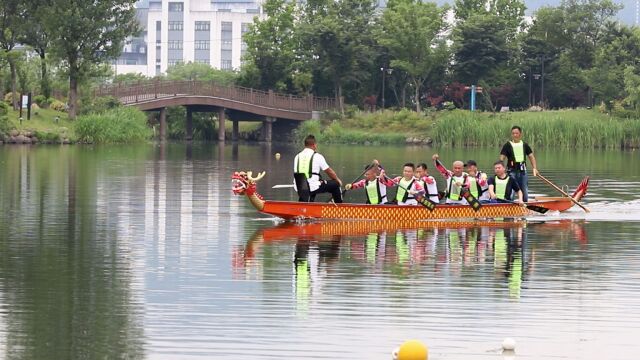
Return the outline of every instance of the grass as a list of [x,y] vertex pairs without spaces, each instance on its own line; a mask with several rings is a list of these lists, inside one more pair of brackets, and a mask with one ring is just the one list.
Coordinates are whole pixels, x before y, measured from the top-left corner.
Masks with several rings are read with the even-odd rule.
[[75,123],[75,131],[79,141],[94,143],[132,143],[144,141],[151,139],[153,132],[151,128],[147,125],[147,117],[144,112],[134,108],[119,107],[104,112],[86,115],[78,117]]
[[619,119],[591,110],[565,110],[538,112],[517,112],[497,114],[462,111],[458,110],[444,113],[437,118],[433,130],[433,136],[434,142],[440,145],[459,146],[484,146],[491,147],[500,146],[509,137],[510,129],[513,125],[518,125],[523,128],[525,140],[536,147],[548,146],[570,148],[605,148],[640,147],[640,119]]
[[[19,131],[30,131],[35,132],[40,135],[38,138],[44,137],[46,138],[50,137],[52,138],[56,135],[64,134],[66,136],[71,139],[75,139],[75,135],[74,130],[75,126],[73,122],[68,119],[67,113],[57,111],[50,109],[44,109],[32,110],[31,119],[27,120],[26,110],[23,109],[23,120],[20,124],[19,117],[19,111],[11,110],[7,113],[10,127]],[[59,123],[55,122],[55,117],[59,117]]]
[[473,146],[492,147],[501,146],[510,136],[510,130],[513,125],[520,125],[524,131],[524,139],[533,146],[540,147],[548,146],[570,148],[640,148],[640,119],[620,119],[592,110],[562,110],[538,112],[520,112],[498,113],[472,112],[460,110],[433,112],[422,114],[406,110],[369,113],[356,112],[347,118],[338,118],[327,121],[308,121],[301,124],[294,134],[295,141],[300,141],[308,134],[314,134],[326,143],[387,144],[404,144],[407,138],[432,139],[434,145],[458,147],[463,146]]

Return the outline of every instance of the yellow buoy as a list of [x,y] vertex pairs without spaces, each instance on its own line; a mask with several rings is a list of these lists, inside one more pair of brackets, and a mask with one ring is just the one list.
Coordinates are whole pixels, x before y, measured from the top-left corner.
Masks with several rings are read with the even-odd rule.
[[401,345],[398,351],[397,360],[428,360],[428,349],[423,343],[418,340],[408,340]]
[[281,154],[279,153],[275,153],[275,156],[276,160],[279,160],[281,156]]

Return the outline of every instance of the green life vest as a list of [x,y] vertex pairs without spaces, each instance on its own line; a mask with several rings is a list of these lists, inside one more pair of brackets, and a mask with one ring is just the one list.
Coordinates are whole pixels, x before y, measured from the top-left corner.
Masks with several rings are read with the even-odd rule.
[[447,193],[447,197],[452,200],[457,201],[458,201],[462,198],[461,195],[461,189],[463,188],[456,185],[455,186],[455,182],[460,181],[463,185],[466,181],[467,175],[465,174],[462,176],[451,176],[451,177],[449,181],[449,187]]
[[517,163],[524,163],[525,161],[524,146],[524,142],[522,141],[515,143],[510,141],[512,148],[516,164]]
[[383,201],[383,197],[380,190],[380,185],[377,179],[373,181],[366,181],[365,186],[367,198],[367,203],[375,205],[379,204]]
[[470,176],[468,177],[469,181],[469,190],[472,195],[477,198],[481,195],[481,190],[478,183],[477,178],[474,176]]
[[305,174],[306,178],[309,179],[313,175],[320,175],[317,173],[313,173],[313,158],[316,153],[314,152],[310,155],[307,153],[301,153],[297,156],[297,160],[296,172]]
[[509,179],[510,179],[508,175],[505,179],[501,179],[497,176],[495,176],[494,179],[495,187],[494,191],[497,199],[506,200],[508,199],[506,194],[507,186]]
[[402,202],[406,202],[409,199],[413,199],[414,197],[406,190],[411,190],[412,186],[416,179],[412,179],[408,181],[403,178],[402,178],[398,184],[402,187],[398,187],[397,193],[396,195],[396,199],[398,203]]

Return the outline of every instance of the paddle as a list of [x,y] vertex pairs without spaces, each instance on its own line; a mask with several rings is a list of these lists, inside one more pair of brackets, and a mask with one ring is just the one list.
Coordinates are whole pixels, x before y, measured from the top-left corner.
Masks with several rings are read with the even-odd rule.
[[543,176],[538,172],[537,178],[538,177],[556,190],[562,194],[567,197],[575,204],[582,208],[585,212],[589,213],[591,211],[586,207],[584,206],[556,185],[549,180]]
[[292,184],[280,184],[272,186],[273,189],[286,188],[294,188],[294,185]]
[[519,205],[523,205],[528,209],[532,211],[544,214],[550,210],[547,208],[535,205],[531,205],[526,203],[519,203],[514,201],[503,199],[496,200],[500,203],[501,202],[514,204]]

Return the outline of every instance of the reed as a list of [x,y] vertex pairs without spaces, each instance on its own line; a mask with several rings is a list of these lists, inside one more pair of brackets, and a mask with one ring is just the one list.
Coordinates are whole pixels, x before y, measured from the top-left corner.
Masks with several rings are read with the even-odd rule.
[[524,112],[496,114],[462,111],[454,111],[442,113],[436,120],[432,134],[434,142],[439,145],[458,146],[473,146],[494,147],[502,145],[509,138],[510,130],[513,125],[518,125],[523,128],[525,141],[536,147],[593,148],[607,148],[640,147],[640,119],[618,119],[589,110],[563,110],[565,111]]
[[152,135],[152,131],[147,125],[147,117],[142,111],[132,108],[119,107],[100,113],[81,116],[76,120],[75,131],[78,140],[82,142],[97,143],[129,143],[148,141]]

